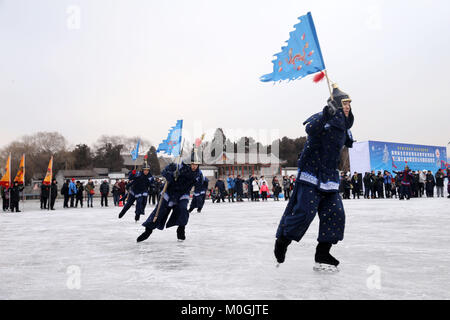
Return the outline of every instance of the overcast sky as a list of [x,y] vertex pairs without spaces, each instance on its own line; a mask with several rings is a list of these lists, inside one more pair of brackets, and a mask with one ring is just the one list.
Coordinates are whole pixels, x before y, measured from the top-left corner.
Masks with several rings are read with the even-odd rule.
[[312,12],[326,65],[332,79],[353,98],[354,125],[353,136],[358,141],[372,140],[446,146],[450,139],[450,0],[418,1],[406,0],[390,1],[192,0],[85,0],[0,0],[0,72],[1,122],[0,147],[23,135],[41,131],[59,131],[73,144],[83,143],[92,144],[101,134],[134,136],[140,135],[156,144],[165,138],[168,130],[179,119],[184,119],[185,128],[193,133],[195,125],[205,131],[221,127],[227,129],[279,130],[280,136],[298,137],[306,135],[302,122],[312,114],[322,109],[329,95],[326,82],[315,84],[308,78],[274,85],[258,81],[260,76],[271,72],[273,54],[278,53],[301,15]]

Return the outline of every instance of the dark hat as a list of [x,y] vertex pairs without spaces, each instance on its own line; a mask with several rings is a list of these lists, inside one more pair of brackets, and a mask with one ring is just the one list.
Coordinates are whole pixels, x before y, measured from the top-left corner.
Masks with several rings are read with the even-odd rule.
[[347,101],[351,102],[352,101],[349,95],[341,90],[340,89],[336,83],[335,83],[332,85],[333,89],[332,93],[333,99],[329,98],[329,100],[333,100],[337,102],[337,106],[341,108],[342,108],[342,103]]

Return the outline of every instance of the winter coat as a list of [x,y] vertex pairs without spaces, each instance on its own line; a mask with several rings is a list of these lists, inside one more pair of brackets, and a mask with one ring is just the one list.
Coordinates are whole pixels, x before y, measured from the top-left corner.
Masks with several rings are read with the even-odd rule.
[[269,189],[267,185],[265,184],[263,184],[260,189],[261,194],[262,192],[266,192],[269,193]]
[[274,194],[279,194],[281,191],[281,186],[279,182],[274,180],[273,182],[272,180],[272,186],[273,186],[272,190]]
[[247,187],[248,185],[248,190],[251,192],[253,192],[253,183],[254,179],[255,178],[251,177],[246,181]]
[[80,183],[77,187],[77,191],[76,196],[77,199],[82,199],[83,197],[84,186],[81,184]]
[[139,171],[130,178],[131,185],[131,189],[134,194],[135,197],[137,198],[141,196],[148,196],[148,191],[151,185],[154,181],[154,179],[150,172],[146,175],[142,172],[144,171]]
[[235,180],[233,178],[229,177],[228,179],[227,177],[227,188],[230,189],[234,189],[235,187]]
[[225,193],[225,185],[223,181],[221,180],[217,180],[215,184],[215,189],[216,187],[218,188],[220,193]]
[[51,195],[51,199],[55,199],[57,196],[58,186],[57,188],[57,183],[52,183],[51,185],[51,189],[50,193]]
[[298,161],[298,166],[299,170],[298,179],[300,183],[316,186],[320,191],[327,192],[338,192],[339,186],[339,173],[337,169],[339,164],[341,152],[344,146],[352,147],[353,141],[350,129],[353,124],[353,116],[350,112],[349,118],[346,118],[342,109],[338,109],[335,115],[331,118],[324,112],[317,113],[305,121],[308,138],[303,151]]
[[69,184],[66,182],[65,182],[62,187],[60,193],[61,191],[61,195],[69,195]]
[[10,192],[11,202],[19,202],[20,200],[20,192],[24,190],[24,187],[20,185],[18,186],[13,186],[9,188],[8,187],[8,192]]
[[115,183],[112,188],[112,192],[113,196],[118,196],[120,192],[119,184],[117,183]]
[[361,187],[361,180],[360,182],[359,177],[354,175],[351,180],[351,184],[353,185],[353,190],[358,193],[359,191],[360,193]]
[[109,191],[110,191],[109,184],[107,182],[103,182],[100,186],[100,193],[103,195],[108,195]]
[[443,172],[437,172],[435,176],[436,186],[439,187],[443,187],[444,185],[444,180],[445,176]]
[[235,181],[235,187],[236,191],[238,194],[242,194],[243,192],[243,188],[244,180],[240,178],[236,178]]
[[426,175],[426,183],[428,186],[432,186],[434,187],[436,185],[435,180],[433,174],[432,175],[431,173]]
[[90,183],[87,183],[85,187],[85,191],[89,194],[91,194],[91,190],[94,190],[95,188],[95,186],[93,182],[88,182]]
[[73,181],[69,183],[69,187],[68,194],[71,195],[76,195],[77,193],[77,189],[76,185]]
[[[192,171],[191,166],[183,162],[179,165],[172,163],[164,168],[161,174],[166,178],[168,184],[166,194],[163,195],[166,201],[172,201],[176,203],[180,200],[189,199],[191,189],[197,184],[203,184],[203,176],[201,171],[198,167],[195,171]],[[178,178],[175,182],[174,175],[176,171],[178,165]]]
[[420,171],[419,174],[419,183],[425,183],[426,181],[426,174],[422,171]]
[[253,180],[252,185],[252,191],[255,192],[259,192],[260,189],[257,181],[255,180]]
[[45,184],[42,184],[40,188],[41,190],[41,197],[44,198],[48,198],[49,196],[49,190],[50,186]]
[[392,178],[392,176],[390,175],[385,175],[384,178],[384,184],[391,184]]
[[119,188],[119,192],[122,194],[126,192],[125,191],[126,183],[124,181],[120,181],[118,184]]
[[290,180],[288,179],[283,179],[282,185],[283,183],[283,189],[285,190],[289,190],[290,188]]

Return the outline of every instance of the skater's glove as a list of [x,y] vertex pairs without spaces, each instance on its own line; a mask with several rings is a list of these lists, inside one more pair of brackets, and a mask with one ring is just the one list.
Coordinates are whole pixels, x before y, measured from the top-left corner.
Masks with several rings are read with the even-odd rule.
[[327,120],[332,118],[335,114],[336,114],[337,108],[338,110],[336,101],[332,100],[328,100],[327,106],[325,106],[323,110],[323,114],[324,116]]

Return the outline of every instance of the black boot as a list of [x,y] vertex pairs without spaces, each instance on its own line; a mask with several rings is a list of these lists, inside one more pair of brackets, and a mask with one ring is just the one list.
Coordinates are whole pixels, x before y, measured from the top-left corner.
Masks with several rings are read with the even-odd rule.
[[178,240],[184,240],[186,239],[185,234],[185,226],[178,226],[177,231],[177,236]]
[[287,250],[288,247],[292,241],[284,237],[281,237],[277,239],[275,243],[274,253],[278,263],[282,263],[285,261],[285,257]]
[[317,263],[326,264],[330,265],[337,266],[339,265],[339,261],[332,256],[329,252],[331,248],[332,244],[330,243],[323,242],[319,242],[316,248],[315,261]]
[[148,228],[146,228],[144,233],[143,233],[137,238],[137,242],[141,242],[147,239],[148,239],[152,232],[152,229]]
[[187,211],[190,213],[196,208],[191,208]]

